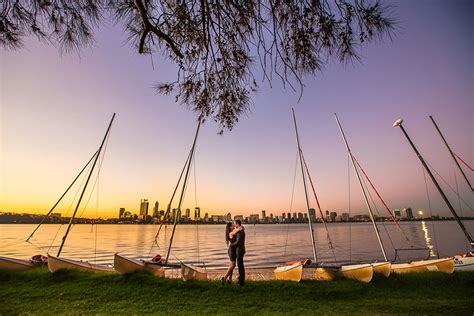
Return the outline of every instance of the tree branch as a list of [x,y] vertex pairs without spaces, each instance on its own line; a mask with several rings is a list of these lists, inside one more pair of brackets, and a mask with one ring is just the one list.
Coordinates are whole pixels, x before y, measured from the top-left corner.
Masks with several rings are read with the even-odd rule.
[[144,50],[145,39],[149,32],[153,33],[157,36],[165,41],[169,46],[177,57],[182,58],[184,57],[177,47],[172,39],[166,34],[153,25],[151,23],[148,18],[146,9],[143,4],[142,0],[135,0],[134,2],[137,9],[142,19],[143,25],[143,31],[142,35],[140,39],[139,49],[139,53],[142,54]]

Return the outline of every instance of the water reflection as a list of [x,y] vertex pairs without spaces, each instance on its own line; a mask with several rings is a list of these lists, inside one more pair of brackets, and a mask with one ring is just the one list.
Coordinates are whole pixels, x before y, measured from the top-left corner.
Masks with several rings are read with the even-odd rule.
[[[158,227],[154,225],[95,225],[91,233],[91,225],[75,225],[66,242],[61,256],[79,260],[94,260],[98,263],[109,264],[113,262],[113,254],[118,252],[136,258],[154,257],[157,253],[165,257],[167,250],[172,227],[163,227],[156,244],[153,244]],[[266,266],[284,262],[312,258],[313,254],[307,224],[293,224],[291,225],[248,225],[246,243],[247,252],[246,261],[247,266]],[[317,255],[320,262],[334,262],[334,256],[339,261],[354,260],[352,261],[384,260],[371,223],[332,223],[328,226],[334,247],[335,256],[327,243],[327,236],[323,224],[314,224]],[[207,267],[225,267],[228,263],[227,249],[223,238],[225,229],[224,225],[199,225],[199,255],[197,247],[197,228],[193,225],[177,225],[170,258],[188,262],[204,261]],[[53,224],[43,225],[29,243],[24,242],[36,225],[10,224],[0,224],[0,256],[8,256],[22,258],[28,258],[35,254],[44,253],[55,254],[66,226]],[[430,255],[450,256],[462,251],[465,247],[465,237],[454,221],[437,221],[428,223],[434,226],[428,231],[426,222],[401,222],[400,224],[415,245],[426,245],[430,251]],[[395,247],[400,247],[406,243],[405,237],[399,233],[397,225],[387,222],[385,225]],[[426,257],[426,250],[416,250],[409,252],[403,260],[418,260]],[[470,220],[464,222],[469,231],[474,232],[474,221]],[[386,247],[388,258],[394,258],[395,250],[391,247]]]
[[431,243],[431,238],[429,234],[428,228],[425,221],[421,221],[421,225],[424,236],[425,243],[428,249],[429,249],[429,253],[430,257],[432,257],[437,256],[435,252],[434,247]]

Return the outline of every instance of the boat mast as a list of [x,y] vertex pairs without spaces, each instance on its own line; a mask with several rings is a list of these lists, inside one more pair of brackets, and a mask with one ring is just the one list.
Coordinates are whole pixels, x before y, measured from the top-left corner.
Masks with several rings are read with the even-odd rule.
[[174,199],[174,197],[181,181],[181,179],[183,175],[190,158],[191,154],[191,151],[190,151],[184,165],[179,177],[178,181],[175,187],[171,197],[170,201],[167,206],[167,209],[164,215],[163,220],[160,224],[160,225],[157,232],[155,236],[155,241],[156,241],[159,235],[166,218],[169,214],[171,209],[171,205]]
[[199,118],[199,122],[196,131],[193,143],[187,164],[185,177],[184,179],[177,210],[174,220],[173,228],[167,253],[165,260],[165,263],[169,262],[168,261],[171,249],[175,231],[178,220],[178,217],[180,213],[181,207],[183,200],[187,182],[189,175],[190,167],[193,160],[192,159],[195,151],[195,147],[200,128],[202,120],[200,116]]
[[80,176],[91,162],[96,155],[97,155],[98,151],[97,150],[94,154],[83,168],[76,177],[66,190],[61,196],[58,200],[37,226],[26,240],[26,242],[28,242],[50,214],[51,214],[56,207],[74,184]]
[[369,201],[365,190],[358,170],[354,161],[354,159],[343,130],[336,113],[334,115],[338,126],[345,144],[347,151],[352,163],[355,172],[361,188],[366,204],[369,214],[371,220],[378,240],[383,256],[385,261],[388,261],[385,249],[381,238],[379,232]]
[[455,219],[472,247],[474,247],[474,241],[462,222],[456,212],[438,183],[432,173],[425,161],[413,143],[402,125],[403,121],[402,119],[398,119],[398,120],[394,122],[393,127],[400,127],[400,128],[410,144],[430,177],[452,214]]
[[442,133],[441,132],[438,126],[434,120],[434,118],[430,115],[429,117],[439,134],[447,148],[454,161],[464,178],[471,190],[472,191],[474,191],[474,189],[463,170],[462,169],[454,153],[451,149]]
[[114,113],[108,127],[103,139],[95,157],[90,171],[80,196],[74,212],[70,220],[66,231],[64,237],[63,235],[62,241],[57,254],[57,257],[59,257],[67,237],[71,228],[72,224],[72,223],[79,208],[82,199],[87,188],[88,184],[93,172],[99,157],[104,144],[110,131],[112,124],[116,114]]
[[317,256],[314,237],[312,223],[310,214],[309,210],[310,208],[307,190],[306,181],[303,162],[302,156],[302,152],[300,144],[299,136],[297,126],[294,108],[292,108],[293,122],[294,122],[295,132],[297,142],[298,152],[301,167],[304,189],[305,193],[305,197],[307,208],[308,217],[309,229],[311,238],[313,255],[314,259],[314,262],[317,263]]

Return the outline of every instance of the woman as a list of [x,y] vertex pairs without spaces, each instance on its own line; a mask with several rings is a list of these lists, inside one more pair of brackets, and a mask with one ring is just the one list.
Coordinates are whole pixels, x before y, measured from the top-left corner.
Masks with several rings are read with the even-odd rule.
[[233,271],[236,265],[236,249],[230,245],[234,242],[235,242],[235,234],[239,231],[235,229],[234,230],[234,226],[232,222],[228,222],[226,226],[225,235],[225,241],[228,247],[228,254],[230,261],[229,267],[226,273],[221,279],[222,283],[225,284],[225,282],[230,283],[228,284],[232,283],[232,279]]

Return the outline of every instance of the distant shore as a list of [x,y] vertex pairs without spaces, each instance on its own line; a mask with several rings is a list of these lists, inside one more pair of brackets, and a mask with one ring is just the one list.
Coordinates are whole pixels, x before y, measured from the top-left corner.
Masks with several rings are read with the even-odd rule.
[[[32,217],[9,219],[3,219],[0,215],[0,224],[38,224],[42,222],[42,224],[65,224],[69,223],[70,218],[66,217],[64,218],[48,220],[43,221],[43,217]],[[100,219],[76,218],[74,220],[74,224],[89,224],[87,225],[96,224],[143,225],[160,225],[161,223],[134,222],[128,221],[121,221],[117,219]],[[455,218],[443,217],[441,218],[426,218],[404,219],[397,220],[397,222],[409,222],[432,221],[454,221]],[[189,221],[187,222],[178,222],[177,225],[223,225],[227,223],[223,221],[219,222]],[[304,224],[308,224],[308,222],[288,222],[280,223],[276,222],[270,223],[253,223],[243,222],[247,225],[271,225]],[[369,218],[368,220],[350,220],[346,221],[326,222],[329,224],[360,223],[366,223],[371,222]],[[377,218],[375,222],[385,222],[389,223],[394,221],[386,218]],[[460,219],[464,221],[469,220],[474,220],[474,217],[463,217]],[[164,222],[163,225],[172,225],[174,222]],[[317,221],[312,224],[321,224],[324,222]]]

